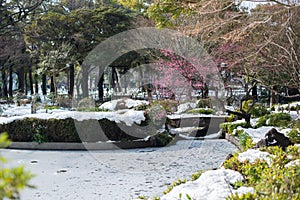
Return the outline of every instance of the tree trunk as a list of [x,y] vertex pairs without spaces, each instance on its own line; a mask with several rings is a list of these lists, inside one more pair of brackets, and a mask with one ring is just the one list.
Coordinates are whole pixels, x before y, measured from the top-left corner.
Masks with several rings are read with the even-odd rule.
[[42,91],[43,95],[47,95],[47,79],[45,74],[43,74],[42,77]]
[[28,81],[27,72],[24,72],[24,79],[25,89],[24,93],[25,91],[25,95],[27,95],[28,91]]
[[98,82],[98,86],[97,84],[98,88],[98,94],[99,102],[102,103],[103,101],[104,93],[103,89],[104,77],[104,73],[102,73],[102,76],[101,74],[100,78]]
[[257,87],[255,84],[252,89],[252,96],[255,101],[257,101],[258,100]]
[[24,88],[25,90],[25,78],[24,67],[21,66],[18,71],[18,91],[23,94],[25,93]]
[[2,93],[3,97],[7,98],[8,96],[7,81],[6,73],[5,69],[3,70],[2,71]]
[[270,93],[270,107],[272,107],[275,102],[275,86],[272,86]]
[[50,90],[51,93],[55,93],[55,89],[54,78],[55,77],[51,76]]
[[29,71],[29,82],[30,94],[33,95],[34,93],[33,84],[32,69],[30,66]]
[[69,75],[69,90],[68,92],[69,96],[73,97],[74,92],[75,72],[74,64],[70,64]]
[[35,87],[35,94],[38,94],[39,91],[37,90],[39,90],[38,87],[39,89],[38,84],[38,75],[36,74],[34,75]]
[[10,66],[9,69],[9,89],[8,94],[9,92],[9,97],[12,98],[13,96],[13,73],[12,66]]
[[81,79],[82,83],[81,81],[82,85],[81,84],[82,88],[82,98],[85,98],[89,96],[88,85],[88,80],[89,76],[87,75],[89,75],[88,71],[88,67],[85,65],[81,65],[82,71],[82,81]]

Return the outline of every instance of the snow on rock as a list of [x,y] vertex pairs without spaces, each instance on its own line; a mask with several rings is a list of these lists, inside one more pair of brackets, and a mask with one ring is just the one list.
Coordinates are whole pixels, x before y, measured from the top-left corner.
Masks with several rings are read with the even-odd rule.
[[257,149],[248,149],[248,150],[239,154],[238,157],[239,162],[243,162],[247,160],[251,163],[255,162],[257,159],[261,160],[265,160],[270,166],[271,161],[270,156],[271,156],[268,152],[264,152]]
[[256,191],[253,189],[255,188],[242,186],[240,187],[234,192],[240,195],[248,193],[253,193]]
[[141,100],[125,99],[116,99],[118,100],[114,100],[107,102],[103,103],[99,108],[104,110],[108,110],[112,111],[116,110],[118,104],[124,104],[125,107],[129,109],[137,106],[145,104],[147,105],[150,103],[147,101]]
[[298,159],[296,160],[294,160],[290,162],[285,165],[286,168],[293,166],[300,166],[300,160]]
[[181,104],[178,106],[178,107],[176,112],[174,113],[178,114],[182,113],[190,109],[194,109],[196,108],[198,103],[196,102],[189,102]]
[[284,134],[285,136],[293,129],[288,128],[282,129],[277,128],[279,127],[267,126],[263,126],[256,129],[250,128],[245,128],[239,127],[235,130],[243,130],[252,138],[253,142],[257,143],[259,141],[264,138],[265,138],[265,134],[269,132],[272,128],[276,128],[277,131]]
[[253,188],[248,188],[244,187],[239,190],[235,190],[231,185],[238,181],[243,181],[243,176],[239,172],[228,169],[221,168],[216,170],[210,170],[203,173],[197,180],[193,181],[189,181],[184,184],[174,187],[171,192],[161,197],[161,200],[178,200],[181,195],[183,200],[188,199],[187,194],[191,199],[198,200],[213,200],[224,199],[230,195],[230,194],[238,192],[240,194],[242,193],[253,192]]
[[126,109],[128,110],[122,110],[115,112],[84,112],[72,111],[68,111],[49,113],[28,114],[20,116],[6,117],[0,117],[0,124],[5,124],[10,123],[16,120],[21,120],[25,118],[30,118],[49,119],[53,118],[57,119],[61,119],[72,118],[77,120],[80,121],[92,119],[100,120],[105,118],[111,121],[120,122],[124,122],[127,126],[131,126],[134,123],[140,124],[144,119],[145,121],[144,111],[137,111]]
[[257,143],[260,140],[265,137],[265,134],[273,128],[275,127],[268,126],[264,126],[256,129],[250,128],[246,128],[238,127],[237,130],[241,130],[241,128],[245,132],[252,138],[253,142]]

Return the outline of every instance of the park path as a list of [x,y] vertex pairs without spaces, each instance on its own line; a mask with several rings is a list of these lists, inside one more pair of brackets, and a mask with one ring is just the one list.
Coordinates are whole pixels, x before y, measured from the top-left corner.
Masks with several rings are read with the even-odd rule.
[[2,149],[0,154],[8,158],[8,166],[25,165],[25,167],[37,176],[31,180],[31,184],[35,185],[36,189],[25,189],[21,194],[21,200],[33,200],[37,199],[46,200],[55,200],[59,199],[68,200],[75,200],[79,199],[88,200],[126,200],[133,199],[141,195],[153,197],[154,196],[161,196],[163,191],[167,189],[168,185],[178,179],[190,178],[190,175],[200,170],[205,170],[219,167],[225,159],[228,154],[237,150],[235,146],[225,140],[220,139],[216,140],[197,140],[191,141],[185,140],[177,141],[176,145],[162,148],[153,148],[122,150],[90,151],[45,151]]

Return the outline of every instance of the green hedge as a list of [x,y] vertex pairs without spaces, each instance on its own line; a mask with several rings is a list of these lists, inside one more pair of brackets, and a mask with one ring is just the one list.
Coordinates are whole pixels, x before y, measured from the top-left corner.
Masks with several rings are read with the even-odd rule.
[[220,123],[220,128],[223,129],[224,134],[225,133],[233,134],[233,132],[236,128],[240,126],[244,128],[249,128],[252,126],[246,122],[238,122],[240,123],[234,122],[226,122],[221,124]]
[[117,123],[106,119],[96,120],[92,120],[76,121],[72,118],[60,119],[47,119],[49,120],[34,118],[26,118],[22,120],[16,120],[8,124],[0,124],[0,132],[7,132],[11,140],[15,142],[28,142],[35,141],[40,143],[45,142],[94,142],[111,140],[114,141],[126,141],[143,138],[147,136],[147,135],[151,135],[149,127],[145,127],[135,124],[132,126],[127,126],[122,123]]

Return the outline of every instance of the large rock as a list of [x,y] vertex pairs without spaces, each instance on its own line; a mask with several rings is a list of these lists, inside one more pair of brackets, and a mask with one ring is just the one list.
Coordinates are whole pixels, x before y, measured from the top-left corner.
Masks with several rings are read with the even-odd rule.
[[285,150],[287,146],[292,145],[294,144],[289,140],[290,139],[283,134],[279,132],[274,128],[273,128],[265,134],[265,138],[264,138],[257,142],[256,147],[257,148],[265,146],[279,146],[284,150]]

